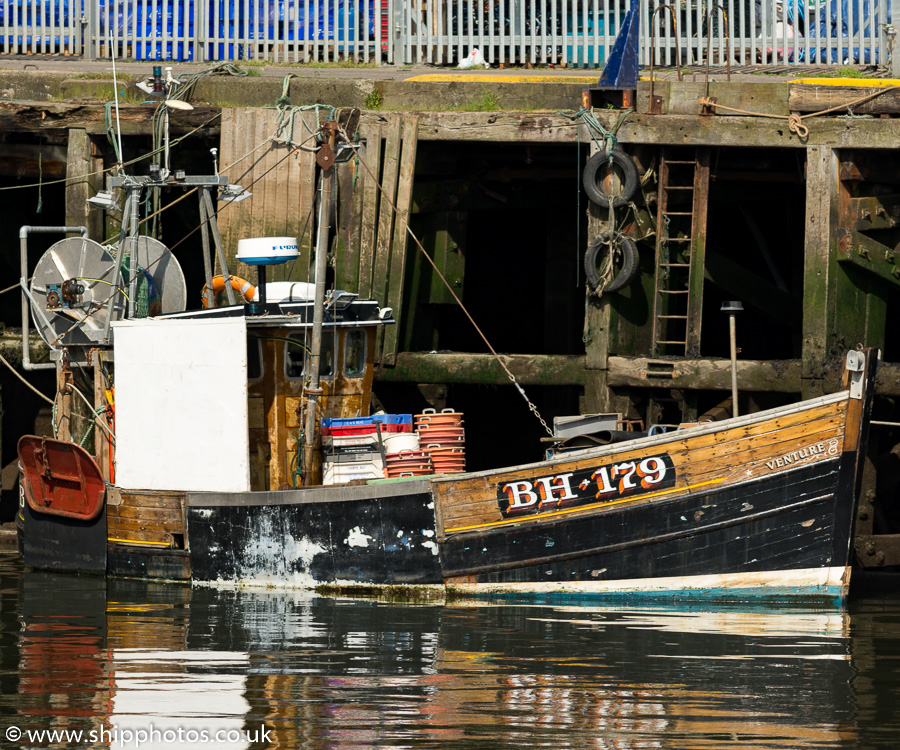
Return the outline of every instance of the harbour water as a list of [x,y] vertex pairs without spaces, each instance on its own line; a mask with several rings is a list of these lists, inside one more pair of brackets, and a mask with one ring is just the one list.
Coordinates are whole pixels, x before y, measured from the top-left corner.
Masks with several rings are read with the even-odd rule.
[[847,611],[727,607],[615,608],[459,603],[416,605],[320,597],[303,592],[226,590],[25,572],[15,555],[0,556],[0,731],[3,747],[262,748],[661,748],[895,748],[900,736],[900,595],[883,595],[853,601]]

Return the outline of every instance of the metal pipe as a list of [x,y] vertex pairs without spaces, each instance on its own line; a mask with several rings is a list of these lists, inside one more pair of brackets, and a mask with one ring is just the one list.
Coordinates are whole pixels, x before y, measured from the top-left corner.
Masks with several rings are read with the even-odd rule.
[[[130,228],[128,238],[128,244],[130,249],[129,270],[129,286],[127,310],[129,318],[134,318],[136,308],[138,267],[139,217],[140,198],[143,186],[133,184],[129,189],[129,193],[132,197],[132,209],[130,217]],[[119,252],[125,251],[123,246]]]
[[[303,447],[303,485],[309,486],[311,478],[318,397],[321,392],[320,383],[320,372],[324,311],[325,279],[327,268],[327,251],[329,226],[331,191],[334,171],[332,162],[323,171],[315,264],[315,286],[314,311],[310,358],[310,370],[309,387],[306,388],[307,400]],[[333,127],[328,130],[328,144],[333,154],[336,133]]]
[[123,210],[118,247],[118,251],[115,258],[115,269],[112,290],[107,303],[107,315],[104,324],[103,341],[109,341],[110,329],[117,298],[122,282],[122,261],[127,235],[127,227],[130,223],[131,212],[138,210],[133,199],[131,191],[127,191]]
[[709,81],[711,46],[711,42],[712,36],[710,32],[712,16],[715,10],[720,10],[724,21],[726,45],[727,81],[730,82],[731,78],[731,58],[730,37],[728,27],[728,18],[727,13],[721,5],[713,5],[710,9],[707,15],[707,43],[706,66],[706,97],[709,98]]
[[79,233],[85,238],[89,234],[86,226],[38,226],[22,225],[19,230],[20,246],[20,277],[23,350],[22,365],[24,370],[29,371],[56,368],[56,363],[32,363],[30,357],[30,319],[27,293],[28,269],[27,239],[30,233],[60,233],[64,234]]
[[650,60],[650,99],[652,100],[654,93],[654,79],[653,75],[654,67],[656,29],[655,24],[656,16],[661,10],[666,9],[670,12],[672,19],[675,44],[677,79],[682,82],[683,78],[680,65],[680,51],[678,39],[677,17],[673,6],[668,4],[662,4],[656,7],[651,17],[651,37]]
[[730,351],[731,363],[732,395],[732,417],[739,417],[737,379],[737,372],[736,355],[737,351],[736,344],[736,325],[735,312],[730,312],[729,317]]
[[[233,288],[230,283],[230,274],[222,240],[217,223],[217,213],[213,205],[211,194],[209,189],[205,189],[202,193],[206,207],[207,221],[207,225],[212,236],[220,266],[222,275],[225,282],[225,291],[227,300],[229,305],[236,305],[236,299]],[[212,287],[210,283],[210,292]]]

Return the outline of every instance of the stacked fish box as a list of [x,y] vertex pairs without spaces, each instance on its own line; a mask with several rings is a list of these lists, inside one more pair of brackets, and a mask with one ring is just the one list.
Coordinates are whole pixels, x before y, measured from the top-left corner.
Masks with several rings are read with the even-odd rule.
[[415,415],[416,432],[419,436],[420,444],[430,456],[435,473],[439,474],[465,472],[465,432],[463,426],[463,414],[452,409],[444,409],[439,413],[432,409],[425,409],[422,414]]
[[[425,452],[420,450],[420,443],[418,434],[411,432],[396,432],[385,436],[384,442],[386,454],[386,473],[388,478],[397,478],[428,475],[434,472],[429,455]],[[412,415],[408,415],[410,420],[410,430],[412,426]]]
[[412,415],[397,415],[379,414],[368,417],[322,419],[322,434],[324,461],[324,473],[323,484],[328,485],[345,483],[356,480],[380,479],[386,476],[385,468],[384,439],[389,435],[412,431]]

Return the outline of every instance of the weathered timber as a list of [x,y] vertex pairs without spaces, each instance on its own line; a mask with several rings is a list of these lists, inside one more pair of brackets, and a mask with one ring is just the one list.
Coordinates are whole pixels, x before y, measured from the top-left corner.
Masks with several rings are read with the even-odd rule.
[[804,294],[804,307],[802,341],[802,355],[804,386],[802,393],[805,399],[821,392],[826,371],[827,349],[833,340],[834,322],[836,263],[832,262],[833,250],[836,244],[835,233],[838,223],[838,201],[837,158],[832,148],[825,146],[811,146],[807,152],[807,168]]
[[858,562],[864,567],[868,568],[900,565],[900,534],[880,534],[878,535],[857,535],[854,540],[854,546]]
[[381,126],[373,123],[360,131],[365,143],[360,153],[360,183],[359,188],[362,194],[359,258],[359,275],[358,292],[363,299],[372,296],[373,269],[376,241],[376,230],[380,192],[378,188],[381,162]]
[[890,194],[849,198],[848,216],[853,222],[853,230],[864,231],[894,228],[900,221],[900,192]]
[[[396,214],[391,245],[390,276],[387,299],[387,305],[397,312],[400,317],[404,316],[403,303],[403,294],[406,275],[406,263],[408,239],[408,225],[412,202],[412,195],[417,146],[416,136],[418,119],[417,115],[406,115],[402,121],[402,150],[400,158],[398,187],[395,206]],[[396,361],[399,339],[399,326],[395,325],[384,330],[382,361],[387,365],[393,365]],[[413,251],[419,252],[414,246]]]
[[[900,141],[900,118],[852,120],[825,117],[809,118],[803,121],[809,129],[809,138],[803,139],[789,131],[787,119],[745,116],[648,115],[629,114],[617,132],[617,138],[622,144],[643,143],[667,145],[802,148],[824,144],[837,148],[872,149],[891,149]],[[418,138],[422,141],[531,143],[575,143],[578,139],[578,125],[569,118],[555,112],[447,112],[419,111],[420,119]],[[604,127],[611,128],[620,115],[618,111],[597,111],[596,115]],[[384,123],[388,113],[368,111],[362,114],[362,123]]]
[[896,251],[894,247],[889,247],[866,235],[850,229],[840,228],[838,232],[838,262],[849,265],[862,270],[867,274],[893,285],[900,284],[900,268],[896,264],[900,261],[900,257],[896,257]]
[[692,211],[692,226],[690,268],[687,312],[686,351],[687,356],[698,356],[700,352],[701,329],[703,306],[704,272],[706,253],[708,202],[709,194],[710,152],[708,148],[697,149],[695,166]]
[[[659,359],[636,357],[609,357],[609,386],[658,387],[678,389],[717,390],[731,390],[730,359]],[[799,360],[763,361],[739,360],[737,366],[739,388],[743,390],[797,393],[801,387],[801,364]]]
[[[221,171],[229,177],[230,182],[240,184],[252,193],[252,199],[234,203],[226,201],[219,203],[218,222],[226,251],[230,273],[249,279],[252,273],[247,266],[235,262],[238,240],[247,237],[280,236],[297,236],[302,255],[298,262],[273,268],[268,280],[301,279],[305,281],[308,262],[308,242],[312,228],[311,215],[315,192],[314,180],[310,168],[315,169],[315,154],[306,150],[297,152],[285,144],[268,140],[275,134],[279,121],[276,110],[223,109],[221,144]],[[297,117],[292,138],[298,142],[310,136]]]
[[66,172],[66,207],[65,224],[69,226],[87,226],[89,238],[101,239],[102,225],[102,212],[92,209],[86,200],[103,188],[102,160],[99,156],[99,151],[93,145],[89,134],[84,129],[69,129],[68,134],[67,165]]
[[[847,120],[830,117],[809,118],[804,121],[810,132],[806,140],[789,131],[786,119],[746,116],[714,116],[629,114],[616,136],[623,143],[650,143],[670,145],[803,148],[816,145],[860,149],[892,149],[900,139],[900,119]],[[539,143],[575,143],[578,138],[578,126],[573,120],[554,111],[538,112],[502,112],[418,111],[420,117],[418,137],[421,141]],[[0,128],[6,131],[34,132],[80,128],[93,135],[105,135],[105,110],[103,105],[34,103],[0,103]],[[171,113],[172,135],[180,135],[197,128],[200,136],[215,136],[219,131],[219,109],[215,107],[196,107],[193,111]],[[120,120],[123,135],[151,135],[153,108],[149,105],[121,105]],[[382,111],[367,111],[362,113],[361,126],[386,123],[390,113]],[[616,111],[597,113],[603,125],[611,127],[620,114]]]
[[22,180],[26,179],[30,182],[47,181],[65,178],[67,167],[67,151],[65,146],[45,144],[0,143],[0,177]]
[[[299,225],[298,244],[300,251],[300,256],[296,267],[291,275],[292,279],[308,280],[310,276],[310,263],[313,256],[314,228],[314,217],[317,190],[316,181],[316,153],[309,149],[302,149],[299,154],[299,171],[296,179],[291,183],[299,192]],[[300,120],[303,125],[303,141],[308,141],[310,132],[315,132],[316,113],[311,111],[301,113]]]
[[[820,112],[824,110],[839,107],[833,114],[846,114],[849,110],[854,114],[900,114],[900,87],[893,86],[876,88],[856,86],[825,86],[809,84],[790,84],[789,107],[792,112]],[[867,97],[873,97],[866,101],[854,104],[852,103]]]
[[[376,371],[376,380],[381,382],[446,383],[460,383],[494,385],[509,385],[511,380],[491,354],[398,352],[395,367],[383,367]],[[523,385],[584,385],[591,374],[584,370],[585,357],[577,355],[499,355],[503,362]]]
[[390,254],[392,231],[395,216],[393,206],[395,202],[401,147],[401,134],[402,116],[396,115],[390,119],[386,130],[384,150],[384,164],[381,180],[379,215],[373,269],[373,279],[372,294],[374,298],[382,300],[387,298],[390,269]]
[[[28,102],[0,102],[0,129],[7,132],[14,131],[36,132],[48,130],[82,129],[93,135],[106,135],[105,108],[103,104],[87,104]],[[199,127],[201,135],[212,135],[218,132],[220,108],[196,106],[192,111],[173,110],[170,114],[170,132],[174,135],[180,135]],[[153,135],[153,117],[157,108],[156,104],[140,105],[120,105],[118,115],[122,135]]]
[[[749,112],[784,115],[788,113],[788,83],[752,82],[732,83],[712,80],[709,85],[709,96],[716,99],[716,116],[736,116],[740,114],[729,109],[737,109]],[[699,115],[701,111],[700,99],[706,96],[706,83],[701,81],[655,81],[653,94],[663,96],[663,114],[673,115]],[[650,86],[648,82],[640,82],[638,86],[637,101],[637,111],[643,114],[648,112]]]
[[359,191],[354,189],[354,176],[356,172],[356,165],[352,161],[335,165],[337,188],[337,223],[333,243],[333,252],[335,272],[335,288],[356,292],[359,286],[359,213],[357,208],[360,204]]

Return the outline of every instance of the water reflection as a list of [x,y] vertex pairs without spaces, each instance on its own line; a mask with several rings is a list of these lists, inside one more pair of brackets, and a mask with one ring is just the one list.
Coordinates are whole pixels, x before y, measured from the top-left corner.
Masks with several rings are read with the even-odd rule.
[[682,608],[633,610],[534,606],[413,606],[324,598],[291,592],[241,592],[22,572],[13,559],[0,560],[2,729],[83,731],[82,741],[21,741],[19,746],[136,747],[139,732],[155,728],[157,735],[140,738],[143,748],[196,747],[199,733],[220,734],[213,746],[231,748],[511,747],[524,745],[563,748],[746,748],[877,747],[900,729],[895,710],[900,691],[896,660],[900,651],[900,599],[869,601],[853,613]]

